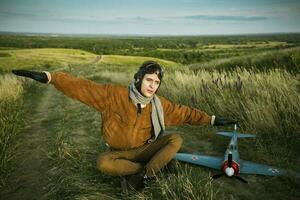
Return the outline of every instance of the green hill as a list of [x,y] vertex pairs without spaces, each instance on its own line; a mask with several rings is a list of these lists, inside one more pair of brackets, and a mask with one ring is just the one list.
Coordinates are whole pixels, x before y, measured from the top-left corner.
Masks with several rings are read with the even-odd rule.
[[47,48],[35,49],[11,49],[1,48],[0,53],[0,71],[7,71],[11,69],[21,68],[24,69],[40,69],[45,70],[58,68],[70,66],[75,65],[83,65],[108,66],[114,66],[118,68],[116,69],[127,67],[132,67],[136,68],[143,62],[147,60],[154,60],[158,62],[167,67],[172,66],[177,66],[178,64],[174,62],[156,58],[135,56],[129,56],[107,55],[100,56],[86,51],[74,49]]

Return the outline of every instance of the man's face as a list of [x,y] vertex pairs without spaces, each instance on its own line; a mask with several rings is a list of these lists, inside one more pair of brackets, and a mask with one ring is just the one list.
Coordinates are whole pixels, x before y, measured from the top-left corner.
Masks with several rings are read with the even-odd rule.
[[145,74],[143,80],[142,79],[141,89],[141,93],[146,97],[152,97],[154,95],[158,88],[160,84],[160,81],[157,75],[158,74],[152,73],[154,74]]

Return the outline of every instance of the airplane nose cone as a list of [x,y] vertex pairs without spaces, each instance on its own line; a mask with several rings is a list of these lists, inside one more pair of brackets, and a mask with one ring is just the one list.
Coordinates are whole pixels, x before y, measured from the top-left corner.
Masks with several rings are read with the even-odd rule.
[[232,176],[234,173],[234,169],[230,167],[227,167],[225,170],[226,175],[228,176]]

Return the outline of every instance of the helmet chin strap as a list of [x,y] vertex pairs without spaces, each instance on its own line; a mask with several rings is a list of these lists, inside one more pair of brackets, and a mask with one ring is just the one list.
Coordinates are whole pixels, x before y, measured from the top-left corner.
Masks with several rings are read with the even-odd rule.
[[139,102],[137,105],[137,114],[140,115],[141,113],[141,104]]

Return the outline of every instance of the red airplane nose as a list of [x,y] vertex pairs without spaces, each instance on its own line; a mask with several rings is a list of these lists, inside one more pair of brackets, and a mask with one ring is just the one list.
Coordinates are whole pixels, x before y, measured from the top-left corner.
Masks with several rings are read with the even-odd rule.
[[221,167],[221,171],[225,173],[226,174],[226,172],[225,172],[226,168],[231,168],[229,167],[233,168],[234,172],[234,176],[235,175],[237,176],[239,173],[239,164],[237,163],[233,160],[231,162],[231,166],[229,166],[229,163],[227,159],[222,165]]

